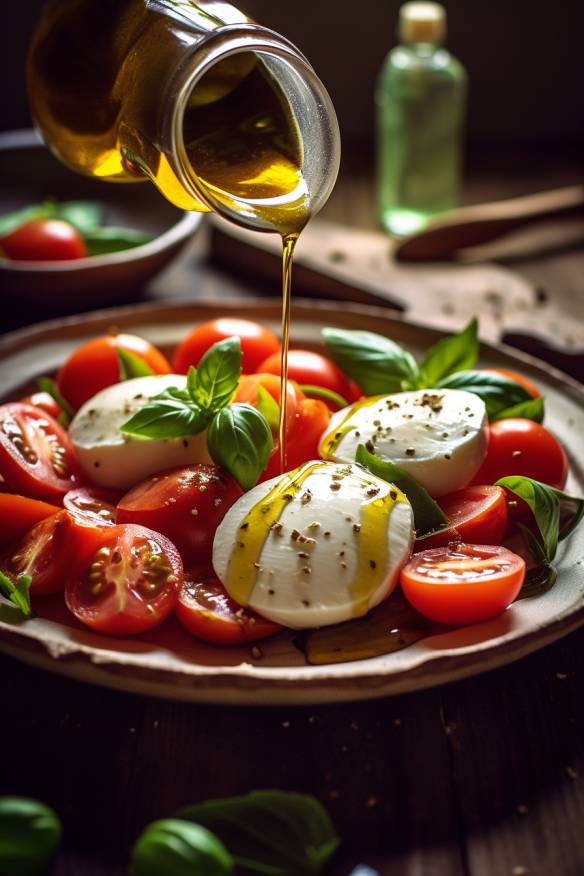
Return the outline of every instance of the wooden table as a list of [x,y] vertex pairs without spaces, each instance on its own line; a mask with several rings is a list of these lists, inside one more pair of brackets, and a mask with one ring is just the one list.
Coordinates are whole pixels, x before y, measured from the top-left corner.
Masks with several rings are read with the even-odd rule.
[[[101,690],[37,671],[6,658],[0,658],[3,739],[0,792],[30,795],[54,804],[65,824],[65,844],[53,872],[59,876],[117,876],[123,874],[131,844],[147,821],[171,814],[177,807],[195,801],[273,787],[313,793],[328,807],[344,842],[330,873],[347,876],[356,864],[365,863],[385,876],[580,876],[584,869],[584,700],[580,686],[584,670],[584,630],[516,664],[439,689],[375,702],[311,708],[235,709],[176,704]],[[150,298],[244,296],[251,288],[200,260],[200,242],[194,252],[146,294]],[[553,294],[582,294],[584,258],[582,249],[574,249],[514,266],[530,276],[542,275]],[[339,187],[327,212],[330,219],[352,221],[362,227],[373,225],[370,176],[357,168]],[[502,176],[488,168],[475,176],[473,192],[489,198],[526,189],[526,179]],[[541,185],[571,181],[567,172],[549,169],[536,177]]]

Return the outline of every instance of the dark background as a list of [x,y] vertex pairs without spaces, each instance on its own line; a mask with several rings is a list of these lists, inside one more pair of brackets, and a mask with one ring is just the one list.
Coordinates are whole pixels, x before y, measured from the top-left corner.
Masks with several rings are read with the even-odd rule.
[[[571,153],[584,152],[584,53],[582,49],[584,7],[580,0],[445,0],[449,21],[448,46],[469,71],[471,92],[469,126],[471,146],[500,148],[509,143],[522,144],[531,151],[565,146]],[[279,0],[240,0],[239,6],[258,21],[283,33],[302,49],[332,93],[347,144],[370,142],[373,134],[373,92],[375,79],[386,52],[394,44],[399,0]],[[30,125],[24,90],[23,70],[26,45],[35,20],[44,4],[42,0],[27,0],[11,6],[4,15],[0,38],[0,71],[2,82],[11,84],[3,89],[0,129],[8,129]]]

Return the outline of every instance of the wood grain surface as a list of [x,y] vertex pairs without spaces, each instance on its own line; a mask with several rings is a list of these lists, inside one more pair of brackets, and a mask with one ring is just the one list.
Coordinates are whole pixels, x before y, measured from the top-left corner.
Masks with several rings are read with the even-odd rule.
[[[348,876],[353,866],[363,861],[383,876],[579,876],[584,870],[584,703],[583,697],[584,633],[577,633],[511,666],[436,690],[362,704],[304,708],[233,709],[173,703],[105,691],[34,670],[7,658],[0,658],[3,746],[0,793],[29,794],[55,804],[65,823],[65,845],[52,876],[123,876],[129,848],[144,824],[186,803],[263,787],[278,787],[315,793],[328,807],[343,838],[343,847],[331,870],[332,876]],[[147,298],[245,296],[251,291],[274,291],[273,284],[246,284],[202,260],[203,238],[186,258],[148,290]],[[547,295],[568,303],[583,292],[584,250],[573,244],[546,256],[538,254],[514,263],[512,268],[542,285]],[[534,179],[550,187],[574,181],[568,168],[560,165],[537,174],[532,163],[523,162],[504,178],[496,168],[476,177],[468,199],[487,199],[529,191]],[[335,195],[327,218],[371,228],[374,224],[368,171],[359,164],[347,175]],[[32,322],[39,314],[15,313],[4,317],[5,326]]]

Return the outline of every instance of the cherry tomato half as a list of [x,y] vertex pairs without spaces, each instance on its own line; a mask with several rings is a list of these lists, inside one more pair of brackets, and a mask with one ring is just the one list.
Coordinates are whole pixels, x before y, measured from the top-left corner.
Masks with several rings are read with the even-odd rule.
[[87,257],[88,253],[84,239],[74,227],[65,221],[54,219],[33,219],[18,228],[0,240],[0,247],[7,258],[17,261],[48,261],[71,260]]
[[35,524],[60,511],[59,507],[42,501],[14,494],[0,493],[0,545],[9,544],[27,533]]
[[[299,403],[293,426],[287,433],[287,470],[292,470],[310,460],[319,458],[318,447],[323,434],[328,427],[331,416],[331,412],[327,405],[320,400],[305,398]],[[280,468],[279,448],[277,446],[270,456],[267,466],[259,481],[265,481],[281,473]]]
[[519,594],[525,575],[525,560],[501,546],[461,545],[441,547],[415,554],[401,571],[400,579],[404,594],[410,603],[423,615],[439,623],[456,626],[481,622],[497,616],[509,606]]
[[60,407],[54,399],[48,392],[42,391],[38,391],[29,396],[21,399],[22,403],[29,404],[39,408],[52,416],[57,422],[62,412]]
[[484,369],[485,373],[495,374],[508,378],[521,386],[530,394],[532,398],[539,398],[542,394],[538,388],[527,378],[518,372],[507,369]]
[[506,494],[503,488],[495,486],[481,486],[477,485],[466,488],[441,497],[437,502],[448,518],[449,524],[446,528],[426,538],[420,539],[416,544],[416,549],[423,550],[447,545],[455,541],[483,544],[500,544],[507,526],[507,511]]
[[116,504],[120,497],[120,493],[95,487],[81,487],[70,491],[63,497],[63,505],[80,523],[97,527],[115,525],[116,519]]
[[234,645],[254,642],[272,635],[280,630],[280,626],[269,621],[249,609],[240,607],[228,594],[218,578],[212,573],[200,574],[190,572],[185,574],[184,584],[180,592],[175,611],[177,617],[184,628],[198,638],[213,643],[227,645]]
[[[345,376],[335,363],[319,353],[306,350],[290,349],[288,353],[288,379],[300,384],[313,385],[325,388],[340,395],[349,403],[358,399],[362,394],[359,388]],[[258,371],[281,375],[281,369],[280,354],[273,354],[259,365]]]
[[67,512],[62,510],[38,523],[9,550],[5,554],[0,562],[0,569],[14,582],[23,575],[30,575],[32,579],[30,591],[32,596],[51,594],[63,589],[66,571],[71,559],[69,550],[70,522]]
[[493,484],[500,478],[511,475],[520,475],[535,479],[558,489],[563,489],[566,483],[568,472],[568,461],[565,451],[557,439],[549,431],[539,424],[523,418],[513,418],[493,422],[489,428],[489,441],[487,454],[479,470],[472,481],[473,484]]
[[186,373],[191,365],[197,366],[205,352],[214,344],[229,337],[237,336],[241,339],[242,361],[242,368],[245,373],[251,373],[257,370],[260,363],[269,356],[280,350],[280,342],[274,334],[262,325],[248,320],[226,317],[210,321],[194,329],[177,347],[173,360],[174,369],[178,373]]
[[161,533],[172,541],[179,550],[184,561],[202,566],[210,563],[214,536],[217,528],[226,513],[243,491],[232,478],[216,466],[204,464],[196,464],[160,473],[147,479],[129,491],[119,502],[116,514],[116,523],[135,523]]
[[33,406],[17,402],[0,406],[0,474],[4,488],[35,498],[61,499],[79,480],[77,464],[73,448],[64,429],[47,413]]
[[68,607],[79,621],[97,631],[110,635],[131,635],[141,633],[161,623],[173,611],[183,580],[183,570],[181,558],[175,546],[162,535],[140,526],[122,525],[92,530],[88,529],[84,545],[80,539],[74,570],[65,583],[65,598]]
[[[256,407],[258,402],[258,387],[261,386],[269,393],[279,406],[281,397],[281,386],[280,377],[273,374],[262,373],[241,376],[234,401],[240,403],[246,403]],[[303,393],[290,382],[287,382],[287,404],[286,413],[287,425],[289,429],[293,426],[299,401],[304,398]]]
[[167,374],[171,371],[169,363],[163,354],[147,340],[133,335],[119,334],[100,337],[86,343],[75,350],[64,363],[58,375],[57,381],[60,392],[76,411],[88,400],[100,391],[120,381],[120,371],[117,353],[118,347],[139,357],[155,374]]

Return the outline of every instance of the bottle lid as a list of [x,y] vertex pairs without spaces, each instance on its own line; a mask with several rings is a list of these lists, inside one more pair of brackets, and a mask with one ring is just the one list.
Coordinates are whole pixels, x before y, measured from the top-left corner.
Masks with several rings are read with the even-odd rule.
[[415,1],[403,4],[400,10],[398,30],[400,41],[404,43],[423,43],[435,45],[440,45],[444,40],[446,33],[446,11],[442,5],[432,2],[419,2]]

